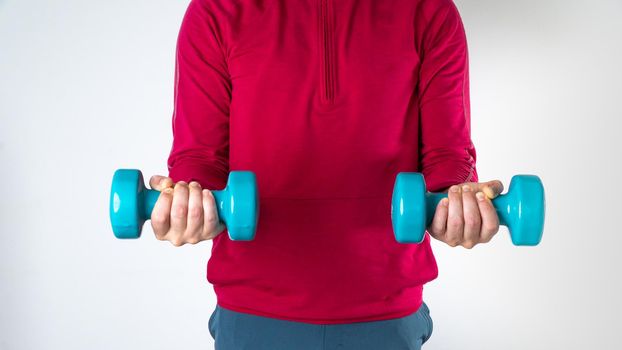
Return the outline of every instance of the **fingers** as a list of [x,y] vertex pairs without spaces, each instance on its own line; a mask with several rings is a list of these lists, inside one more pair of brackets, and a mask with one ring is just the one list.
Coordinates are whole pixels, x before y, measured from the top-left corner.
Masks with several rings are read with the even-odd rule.
[[494,207],[491,200],[487,198],[483,192],[477,192],[476,195],[477,200],[482,223],[481,227],[480,236],[480,240],[482,243],[486,243],[490,241],[494,235],[498,232],[499,226],[499,221],[498,216]]
[[189,192],[188,183],[181,181],[175,184],[170,217],[171,226],[169,231],[167,234],[167,239],[175,246],[179,246],[183,244],[183,235],[186,229],[188,220],[187,221],[189,197]]
[[166,236],[170,229],[171,224],[170,219],[171,206],[173,201],[173,182],[171,178],[159,175],[153,175],[149,181],[149,186],[153,189],[161,192],[157,201],[156,202],[152,211],[151,220],[152,228],[157,239],[162,240],[166,239]]
[[464,233],[462,242],[462,246],[468,249],[473,248],[476,244],[480,242],[480,238],[481,220],[479,208],[475,195],[475,194],[470,185],[466,184],[462,186],[462,201],[464,225]]
[[202,194],[202,189],[199,183],[193,180],[189,185],[189,191],[187,223],[184,236],[186,243],[195,244],[199,242],[201,238],[200,235],[203,229],[204,219],[204,210]]
[[212,239],[225,229],[224,223],[220,222],[215,199],[211,191],[202,188],[198,181],[191,181],[189,184],[183,181],[178,182],[173,186],[172,178],[156,175],[150,178],[150,186],[154,189],[162,188],[151,215],[151,224],[158,240],[167,240],[177,247],[181,246],[187,243],[194,244],[207,239]]
[[448,194],[448,199],[449,201],[448,208],[447,229],[445,235],[445,242],[449,245],[453,247],[461,244],[463,239],[463,231],[464,227],[463,210],[461,188],[457,184],[450,187]]
[[224,230],[225,226],[220,220],[218,215],[216,202],[213,193],[207,189],[202,189],[202,197],[204,212],[204,219],[202,235],[202,239],[212,239]]
[[480,243],[488,243],[499,230],[499,219],[491,199],[485,194],[486,190],[491,192],[495,197],[503,191],[503,184],[497,180],[485,183],[467,183],[451,186],[447,193],[448,197],[437,205],[436,212],[428,230],[431,236],[448,244],[453,247],[460,245],[469,249]]
[[442,241],[446,241],[446,226],[448,214],[448,202],[449,202],[447,198],[443,198],[437,205],[436,209],[435,214],[428,230],[431,236],[438,240]]
[[170,212],[173,199],[173,188],[167,188],[160,193],[159,197],[154,206],[151,217],[151,225],[157,239],[164,240],[170,228]]
[[173,187],[173,182],[171,178],[164,176],[159,175],[155,175],[150,178],[149,183],[150,188],[156,190],[161,191],[165,188],[169,187]]

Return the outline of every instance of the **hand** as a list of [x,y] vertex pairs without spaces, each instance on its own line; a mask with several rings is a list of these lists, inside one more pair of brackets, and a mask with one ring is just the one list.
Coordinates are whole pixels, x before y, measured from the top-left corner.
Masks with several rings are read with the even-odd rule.
[[214,197],[211,191],[207,189],[202,189],[198,182],[193,181],[188,184],[182,180],[174,184],[172,178],[156,175],[151,177],[149,183],[151,188],[161,192],[152,212],[151,219],[151,224],[156,237],[160,240],[167,240],[177,247],[181,246],[187,243],[192,244],[212,239],[222,232],[225,228],[224,224],[220,222]]
[[434,218],[428,229],[429,234],[436,239],[444,242],[453,247],[460,245],[468,249],[473,248],[477,243],[488,243],[499,230],[499,219],[491,200],[500,194],[503,190],[503,185],[498,179],[489,182],[479,183],[468,182],[458,185],[451,186],[448,191],[448,197],[441,200],[437,206]]

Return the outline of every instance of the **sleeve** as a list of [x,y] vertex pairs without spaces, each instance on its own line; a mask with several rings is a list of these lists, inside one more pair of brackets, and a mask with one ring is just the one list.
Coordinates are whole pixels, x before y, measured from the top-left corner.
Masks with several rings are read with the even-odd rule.
[[201,0],[192,0],[187,9],[183,19],[177,40],[175,62],[174,110],[172,120],[173,142],[167,162],[169,174],[173,181],[198,181],[205,189],[222,189],[226,184],[228,173],[229,133],[229,110],[231,98],[231,84],[219,30],[215,20]]
[[423,174],[429,191],[440,192],[452,185],[470,181],[477,182],[476,159],[476,152],[470,136],[470,116],[468,54],[466,36],[461,18],[455,5],[452,0],[432,1],[442,5],[427,12],[429,19],[421,21],[420,34],[417,38],[421,54],[421,65],[419,75],[418,93],[420,120],[420,167]]

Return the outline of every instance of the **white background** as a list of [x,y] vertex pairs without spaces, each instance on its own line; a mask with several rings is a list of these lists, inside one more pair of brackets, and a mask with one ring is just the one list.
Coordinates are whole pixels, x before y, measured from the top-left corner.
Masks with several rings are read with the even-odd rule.
[[[117,167],[141,168],[146,176],[166,173],[166,158],[170,149],[175,39],[188,1],[50,1],[0,0],[0,349],[212,349],[207,323],[216,301],[212,288],[204,277],[212,242],[178,248],[155,239],[148,224],[139,241],[114,240],[108,220],[108,200],[111,177]],[[545,183],[547,199],[546,235],[538,248],[512,247],[504,227],[492,243],[467,250],[433,243],[440,270],[439,278],[426,286],[424,296],[436,325],[427,349],[617,349],[621,330],[620,223],[621,218],[620,161],[621,156],[622,4],[619,0],[490,0],[482,1],[458,0],[470,47],[473,140],[477,149],[480,180],[500,179],[507,185],[513,173],[537,173]]]

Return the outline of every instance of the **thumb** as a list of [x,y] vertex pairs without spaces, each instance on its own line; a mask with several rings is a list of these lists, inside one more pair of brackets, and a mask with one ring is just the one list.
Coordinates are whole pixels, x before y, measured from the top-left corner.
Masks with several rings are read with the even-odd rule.
[[487,182],[479,183],[480,188],[489,199],[492,199],[496,197],[503,192],[504,188],[503,183],[499,180],[492,180]]
[[168,187],[172,187],[173,186],[173,182],[171,178],[164,176],[159,175],[155,175],[150,178],[149,184],[151,188],[158,191],[162,191],[164,189]]

